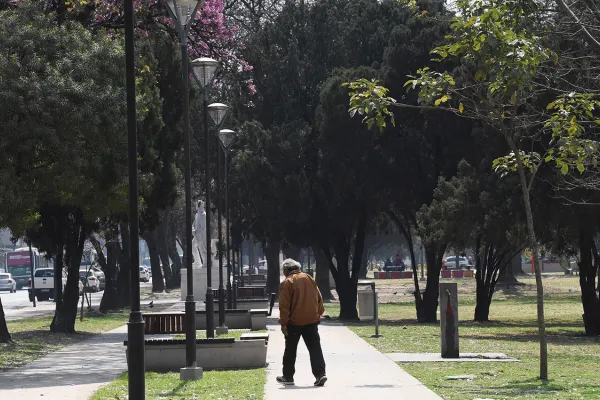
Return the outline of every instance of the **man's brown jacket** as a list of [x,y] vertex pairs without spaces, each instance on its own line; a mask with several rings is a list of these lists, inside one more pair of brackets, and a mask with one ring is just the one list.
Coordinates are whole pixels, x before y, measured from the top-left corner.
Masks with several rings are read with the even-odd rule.
[[280,324],[283,326],[290,324],[296,326],[309,325],[320,321],[320,316],[324,313],[323,300],[320,292],[313,278],[303,272],[297,271],[293,271],[280,285],[279,309],[280,313]]

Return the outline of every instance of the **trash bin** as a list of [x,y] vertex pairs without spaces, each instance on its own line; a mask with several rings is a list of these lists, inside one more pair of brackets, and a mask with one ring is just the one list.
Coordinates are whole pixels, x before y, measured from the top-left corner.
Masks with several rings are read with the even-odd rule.
[[374,319],[374,293],[370,287],[366,287],[362,288],[360,286],[357,293],[358,295],[358,304],[359,318],[361,321],[372,320]]

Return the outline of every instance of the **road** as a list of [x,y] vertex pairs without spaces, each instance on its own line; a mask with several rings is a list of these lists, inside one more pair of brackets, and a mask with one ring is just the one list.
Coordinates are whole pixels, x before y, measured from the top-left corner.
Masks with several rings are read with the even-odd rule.
[[[55,309],[55,304],[52,300],[39,302],[36,302],[36,307],[29,301],[27,289],[23,289],[12,294],[8,292],[0,292],[0,296],[7,321],[15,320],[25,318],[52,314]],[[151,300],[155,304],[169,304],[178,302],[178,296],[171,298],[143,298],[148,296],[142,296],[141,305],[146,306]],[[95,308],[99,307],[103,291],[96,293],[89,293],[88,296],[91,296],[91,306]],[[143,288],[151,288],[152,284],[152,280],[149,282],[144,282],[139,285]],[[78,302],[78,308],[82,304]]]
[[[3,307],[7,321],[30,317],[46,315],[54,312],[55,304],[52,300],[39,302],[36,302],[36,306],[34,309],[33,304],[29,300],[27,289],[22,289],[13,294],[6,292],[0,292]],[[99,306],[103,291],[98,293],[91,293],[92,307],[96,307]]]

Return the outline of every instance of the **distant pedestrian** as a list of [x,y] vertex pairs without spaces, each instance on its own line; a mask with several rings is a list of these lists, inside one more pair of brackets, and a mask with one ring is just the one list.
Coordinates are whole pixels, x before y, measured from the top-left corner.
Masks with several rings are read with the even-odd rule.
[[318,325],[324,312],[323,300],[320,292],[313,278],[300,271],[300,264],[292,259],[286,259],[282,266],[285,279],[280,286],[279,308],[281,329],[286,339],[286,345],[283,360],[283,376],[277,377],[277,382],[286,385],[294,385],[295,366],[298,344],[301,336],[309,350],[312,372],[316,379],[314,386],[323,386],[327,380],[325,373],[325,364],[318,331]]

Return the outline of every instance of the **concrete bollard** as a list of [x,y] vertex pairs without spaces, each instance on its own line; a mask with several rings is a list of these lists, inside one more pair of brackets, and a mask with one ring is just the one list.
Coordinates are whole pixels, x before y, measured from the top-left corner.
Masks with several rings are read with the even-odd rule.
[[441,340],[441,354],[442,358],[459,358],[459,345],[458,322],[458,306],[457,283],[440,283],[440,318]]

